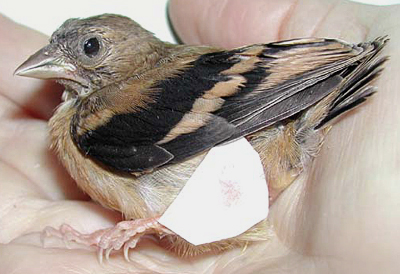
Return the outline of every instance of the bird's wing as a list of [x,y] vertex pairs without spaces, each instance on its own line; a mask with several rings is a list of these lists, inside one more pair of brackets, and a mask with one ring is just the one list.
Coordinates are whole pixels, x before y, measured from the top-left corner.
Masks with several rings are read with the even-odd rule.
[[374,49],[370,43],[355,46],[331,39],[298,39],[287,41],[249,46],[227,51],[214,52],[201,55],[192,61],[183,69],[169,77],[153,84],[149,93],[141,96],[149,96],[147,103],[138,107],[136,102],[131,110],[113,114],[96,128],[81,126],[85,118],[80,117],[73,139],[84,153],[117,170],[132,172],[146,171],[170,163],[179,162],[225,141],[232,140],[256,131],[292,116],[314,104],[331,92],[340,84],[343,78],[340,74],[345,72],[347,67],[354,65],[361,59],[366,57]]

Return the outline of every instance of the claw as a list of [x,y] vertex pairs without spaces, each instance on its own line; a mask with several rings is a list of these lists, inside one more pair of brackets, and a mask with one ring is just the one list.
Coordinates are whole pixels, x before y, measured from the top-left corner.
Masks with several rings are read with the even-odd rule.
[[107,261],[109,261],[110,254],[113,249],[111,246],[109,249],[108,247],[105,251],[105,256]]
[[47,227],[46,227],[40,235],[40,240],[42,247],[46,248],[44,247],[46,247],[45,245],[45,241],[48,236]]
[[127,262],[130,262],[129,255],[129,249],[130,249],[129,245],[124,245],[124,257]]
[[67,235],[64,235],[62,238],[62,240],[67,249],[70,249],[70,246],[69,241],[67,237]]
[[103,264],[103,255],[104,249],[103,248],[99,248],[98,255],[98,261],[101,263],[99,264]]

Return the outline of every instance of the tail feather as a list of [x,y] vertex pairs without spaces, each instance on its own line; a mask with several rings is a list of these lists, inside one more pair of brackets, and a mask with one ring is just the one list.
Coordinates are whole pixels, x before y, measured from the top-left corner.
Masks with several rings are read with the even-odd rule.
[[380,51],[381,51],[388,39],[387,37],[380,37],[370,43],[359,44],[359,46],[364,47],[373,46],[374,48],[370,55],[361,60],[353,66],[348,68],[339,75],[343,78],[342,83],[339,87],[340,90],[337,97],[332,102],[326,116],[321,121],[315,128],[318,129],[330,122],[335,118],[362,103],[366,100],[366,98],[372,95],[377,90],[371,84],[380,74],[383,68],[383,64],[387,61],[388,57],[378,57]]

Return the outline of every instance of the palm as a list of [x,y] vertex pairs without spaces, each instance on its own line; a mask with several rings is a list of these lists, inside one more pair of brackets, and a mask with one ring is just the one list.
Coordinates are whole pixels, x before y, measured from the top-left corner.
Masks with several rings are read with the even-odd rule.
[[[388,267],[379,271],[387,273],[395,269],[399,237],[400,213],[396,196],[400,191],[396,178],[400,177],[397,170],[399,149],[395,136],[399,135],[398,121],[400,114],[395,108],[397,78],[400,68],[397,19],[400,11],[397,7],[374,9],[345,2],[336,6],[299,4],[291,9],[289,18],[284,16],[289,9],[283,4],[269,4],[268,9],[275,17],[259,11],[266,6],[255,7],[253,20],[241,22],[241,27],[234,32],[224,31],[234,27],[227,18],[236,18],[227,14],[244,9],[235,7],[245,2],[231,1],[232,5],[220,9],[215,4],[207,18],[212,17],[215,11],[215,20],[203,21],[189,12],[181,13],[174,8],[189,5],[190,0],[172,2],[172,19],[185,42],[215,44],[229,47],[243,44],[306,36],[335,37],[354,42],[371,39],[387,33],[391,39],[384,53],[392,57],[377,85],[380,92],[368,103],[338,123],[331,131],[321,152],[310,173],[287,189],[271,208],[271,240],[250,246],[245,250],[234,250],[218,256],[207,256],[190,260],[177,258],[148,241],[141,244],[131,255],[134,263],[124,262],[120,254],[114,256],[109,263],[100,266],[91,250],[44,249],[40,247],[38,233],[47,225],[57,226],[65,221],[83,233],[108,226],[120,218],[119,214],[108,211],[88,201],[48,150],[46,120],[58,102],[60,93],[57,86],[44,82],[12,77],[13,69],[27,56],[46,43],[45,37],[0,18],[0,113],[0,181],[1,185],[0,208],[0,241],[7,244],[0,246],[0,254],[10,254],[0,257],[0,272],[8,273],[18,268],[21,274],[33,269],[58,272],[77,271],[88,268],[96,273],[147,268],[160,271],[199,272],[206,268],[210,271],[246,273],[276,272],[325,273],[329,272],[354,273],[377,270],[377,261]],[[308,16],[310,6],[319,12],[321,18]],[[194,1],[190,5],[207,5],[209,1]],[[14,260],[15,257],[24,257],[23,266]],[[52,252],[58,255],[47,259]],[[190,7],[189,11],[202,9]]]

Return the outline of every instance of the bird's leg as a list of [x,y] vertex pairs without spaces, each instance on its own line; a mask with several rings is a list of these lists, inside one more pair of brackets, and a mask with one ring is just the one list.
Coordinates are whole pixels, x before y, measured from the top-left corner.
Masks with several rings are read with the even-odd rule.
[[158,218],[139,219],[119,222],[112,228],[98,230],[92,233],[84,234],[79,232],[67,224],[64,224],[58,229],[47,226],[43,232],[42,241],[44,240],[44,237],[54,236],[62,239],[66,242],[75,242],[87,246],[96,246],[99,250],[99,261],[102,261],[103,255],[104,253],[107,260],[112,250],[119,250],[124,246],[124,255],[126,260],[129,260],[128,253],[130,248],[134,248],[142,236],[150,234],[167,235],[174,235],[174,233],[159,223]]

